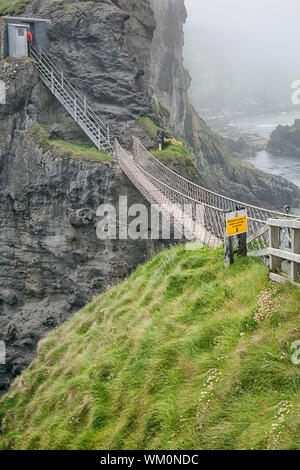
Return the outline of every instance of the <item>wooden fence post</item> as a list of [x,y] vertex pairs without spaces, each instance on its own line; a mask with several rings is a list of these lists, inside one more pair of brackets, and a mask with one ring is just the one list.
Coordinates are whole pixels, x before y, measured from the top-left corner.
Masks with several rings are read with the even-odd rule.
[[[280,249],[280,227],[278,226],[271,226],[270,229],[270,248]],[[270,269],[273,273],[279,270],[281,266],[281,262],[280,258],[273,255],[270,255]]]
[[[292,253],[296,254],[300,254],[300,229],[292,228],[291,231],[291,238],[292,244],[291,242],[292,248]],[[291,277],[292,281],[300,283],[300,264],[292,261],[291,264]]]

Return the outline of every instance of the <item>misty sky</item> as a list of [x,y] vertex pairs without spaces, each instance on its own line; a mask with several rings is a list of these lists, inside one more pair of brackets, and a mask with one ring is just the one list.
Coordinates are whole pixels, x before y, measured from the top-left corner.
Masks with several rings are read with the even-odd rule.
[[226,106],[254,101],[270,103],[275,102],[289,102],[291,81],[300,79],[300,43],[299,38],[300,4],[299,0],[185,0],[186,7],[188,12],[188,19],[185,28],[185,61],[193,80],[191,94],[198,107],[209,107],[211,103]]

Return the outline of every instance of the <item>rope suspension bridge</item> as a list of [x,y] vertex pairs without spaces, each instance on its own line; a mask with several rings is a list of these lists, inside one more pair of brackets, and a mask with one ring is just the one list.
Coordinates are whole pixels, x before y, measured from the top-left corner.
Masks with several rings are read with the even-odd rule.
[[[133,153],[129,152],[122,147],[117,140],[113,141],[109,127],[98,117],[87,103],[86,99],[79,94],[43,50],[31,47],[31,56],[36,62],[41,79],[51,92],[60,102],[99,150],[113,153],[117,162],[129,179],[149,202],[157,205],[172,218],[174,225],[183,228],[189,239],[193,239],[211,247],[217,247],[224,243],[224,211],[235,211],[239,208],[246,208],[248,216],[248,235],[247,242],[253,250],[262,249],[268,246],[269,242],[268,227],[266,223],[268,219],[281,219],[294,220],[295,216],[254,206],[226,197],[193,183],[170,169],[152,155],[137,138],[133,136]],[[282,235],[289,240],[289,233],[286,229]]]
[[196,240],[210,247],[217,247],[224,243],[224,212],[236,210],[241,207],[247,209],[248,219],[248,242],[253,249],[266,247],[269,242],[267,220],[271,218],[289,219],[294,220],[295,216],[250,205],[221,195],[198,185],[181,176],[166,166],[152,155],[137,138],[133,136],[133,154],[126,152],[116,140],[115,147],[115,157],[121,168],[136,187],[150,203],[157,204],[173,218],[174,223],[185,229]]

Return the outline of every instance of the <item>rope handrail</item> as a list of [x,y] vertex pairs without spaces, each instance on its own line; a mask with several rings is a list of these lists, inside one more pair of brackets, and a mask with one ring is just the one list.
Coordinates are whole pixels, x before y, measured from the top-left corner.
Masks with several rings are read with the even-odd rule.
[[[206,207],[217,211],[223,214],[224,210],[220,208],[215,206],[212,206],[202,201],[200,201],[189,196],[173,188],[152,175],[137,163],[136,161],[132,160],[132,164],[141,171],[147,176],[158,183],[162,186],[171,191],[189,200],[194,203],[199,204],[200,204]],[[251,217],[247,216],[250,221],[261,223],[262,221],[261,219],[257,219],[250,216]],[[190,180],[185,180],[188,181]]]
[[143,151],[147,153],[149,157],[166,170],[174,175],[178,178],[195,187],[210,194],[239,205],[244,206],[250,207],[250,208],[266,212],[273,216],[275,214],[282,216],[286,218],[290,218],[294,219],[299,217],[291,214],[283,213],[279,211],[273,210],[268,209],[257,206],[239,201],[220,194],[201,186],[195,183],[180,175],[165,165],[160,161],[146,149],[142,143],[135,137],[132,138],[136,141],[138,141],[138,145],[142,147]]
[[213,209],[223,213],[222,209],[212,206],[198,200],[194,199],[187,195],[171,187],[158,179],[149,173],[134,161],[132,159],[132,164],[141,171],[153,180],[163,186],[167,189],[197,204],[200,204],[205,206],[211,209]]

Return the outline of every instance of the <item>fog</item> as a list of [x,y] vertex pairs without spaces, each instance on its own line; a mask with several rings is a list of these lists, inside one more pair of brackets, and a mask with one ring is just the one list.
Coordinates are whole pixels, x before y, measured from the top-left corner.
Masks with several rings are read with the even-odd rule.
[[185,28],[185,63],[192,77],[192,83],[190,94],[198,110],[230,108],[275,108],[279,106],[288,107],[291,103],[291,84],[293,80],[300,79],[300,45],[299,36],[300,6],[299,0],[185,0],[188,16]]

